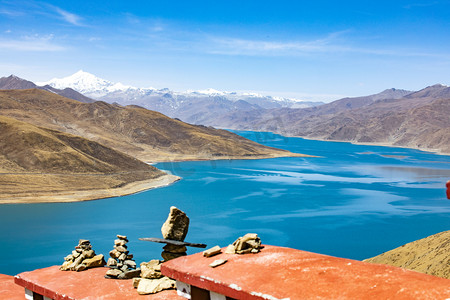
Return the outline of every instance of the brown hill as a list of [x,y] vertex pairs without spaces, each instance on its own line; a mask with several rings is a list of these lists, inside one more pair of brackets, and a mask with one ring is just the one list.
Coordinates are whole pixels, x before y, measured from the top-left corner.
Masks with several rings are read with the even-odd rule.
[[381,144],[414,148],[450,154],[450,88],[442,85],[435,85],[416,92],[410,93],[400,90],[388,90],[376,95],[354,98],[346,98],[317,107],[304,109],[287,109],[267,110],[263,112],[239,112],[231,117],[223,118],[218,118],[215,125],[235,129],[271,131],[291,136],[298,136],[315,139],[343,141],[358,143]]
[[[24,200],[41,200],[46,197],[55,199],[64,193],[74,200],[92,199],[96,197],[86,197],[87,193],[99,196],[111,196],[123,193],[119,188],[123,187],[130,183],[143,182],[147,184],[152,180],[162,179],[166,177],[165,173],[134,158],[90,140],[69,134],[36,126],[0,115],[0,203]],[[81,191],[84,193],[71,195],[72,193]]]
[[367,262],[390,265],[395,266],[445,278],[450,279],[450,231],[445,231],[407,244],[374,257],[364,260]]
[[247,158],[262,158],[286,156],[299,156],[288,151],[266,147],[224,130],[219,130],[208,127],[191,125],[178,120],[169,118],[159,113],[135,106],[124,107],[103,102],[83,103],[65,98],[46,91],[35,89],[28,90],[0,90],[0,115],[9,116],[38,126],[73,134],[96,141],[106,146],[128,154],[141,160],[150,161],[162,161],[196,159]]

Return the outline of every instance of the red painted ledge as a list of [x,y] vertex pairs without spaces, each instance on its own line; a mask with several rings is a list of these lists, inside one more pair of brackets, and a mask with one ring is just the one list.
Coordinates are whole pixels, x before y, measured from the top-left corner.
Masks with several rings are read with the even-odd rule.
[[8,275],[0,274],[0,299],[17,300],[23,300],[24,298],[24,288],[23,288],[19,286],[14,283],[14,277]]
[[[164,263],[161,269],[163,274],[172,278],[194,286],[237,299],[309,299],[443,299],[450,298],[450,280],[390,266],[375,264],[323,255],[287,248],[271,246],[266,246],[260,253],[240,255],[234,254],[220,254],[209,258],[203,257],[201,253],[178,258]],[[217,259],[227,259],[228,263],[212,269],[209,264]]]
[[168,290],[152,295],[139,295],[132,285],[132,280],[123,280],[107,279],[103,277],[108,269],[103,267],[90,269],[81,272],[65,271],[59,270],[59,266],[53,266],[47,268],[21,273],[15,277],[15,282],[18,286],[22,286],[22,300],[25,297],[24,288],[40,294],[49,298],[57,300],[64,300],[83,299],[88,300],[101,299],[116,300],[131,299],[129,300],[138,299],[143,300],[147,299],[154,300],[181,300],[185,298],[178,296],[176,290]]

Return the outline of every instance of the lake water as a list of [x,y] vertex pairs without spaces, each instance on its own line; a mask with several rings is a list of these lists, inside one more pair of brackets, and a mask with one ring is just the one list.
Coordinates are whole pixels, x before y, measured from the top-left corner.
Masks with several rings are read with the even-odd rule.
[[[321,156],[316,158],[284,158],[261,160],[234,160],[170,163],[163,163],[156,165],[184,178],[171,186],[122,197],[94,201],[73,203],[0,205],[0,273],[13,275],[17,273],[63,263],[63,256],[69,255],[81,238],[90,240],[95,251],[108,257],[116,234],[128,235],[130,241],[129,248],[138,263],[161,257],[162,244],[140,241],[139,237],[161,237],[160,229],[172,205],[184,210],[190,218],[191,224],[186,241],[224,247],[247,232],[257,232],[264,243],[288,247],[354,259],[364,259],[432,234],[450,229],[450,201],[445,198],[445,182],[450,179],[450,157],[408,149],[357,145],[290,138],[268,133],[239,132],[244,136],[265,144],[297,152]],[[189,253],[200,251],[193,248]]]

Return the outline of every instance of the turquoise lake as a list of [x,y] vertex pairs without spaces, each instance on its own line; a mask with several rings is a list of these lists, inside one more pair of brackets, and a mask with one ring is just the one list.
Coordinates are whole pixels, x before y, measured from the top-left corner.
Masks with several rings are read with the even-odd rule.
[[[137,263],[159,258],[163,244],[139,241],[139,237],[161,237],[160,229],[168,214],[170,206],[176,206],[186,212],[192,221],[186,241],[226,247],[238,237],[250,232],[258,233],[263,243],[288,247],[359,260],[370,257],[426,236],[450,229],[450,201],[445,198],[445,182],[450,179],[450,157],[410,149],[357,145],[346,143],[326,142],[284,137],[270,133],[238,132],[244,136],[267,145],[286,149],[295,152],[321,156],[316,158],[283,158],[260,160],[233,160],[161,163],[157,167],[184,178],[170,186],[127,196],[93,201],[73,203],[0,205],[0,273],[13,275],[28,270],[62,264],[64,256],[70,254],[80,239],[89,239],[95,251],[109,257],[116,234],[127,235],[130,241],[128,245]],[[189,254],[202,250],[191,248]]]

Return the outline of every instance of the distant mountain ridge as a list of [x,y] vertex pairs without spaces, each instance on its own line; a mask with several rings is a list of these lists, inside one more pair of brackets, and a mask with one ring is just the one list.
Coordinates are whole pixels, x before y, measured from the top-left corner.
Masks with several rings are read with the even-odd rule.
[[366,97],[348,98],[341,99],[318,107],[302,109],[288,109],[288,108],[268,110],[261,112],[236,112],[232,115],[216,119],[212,125],[226,128],[246,130],[270,131],[289,136],[296,136],[314,139],[351,142],[369,144],[379,144],[408,147],[450,154],[450,87],[438,84],[413,92],[398,90],[388,90],[378,94]]
[[436,84],[417,91],[410,91],[392,88],[373,95],[340,99],[330,103],[298,108],[287,100],[283,105],[283,100],[266,97],[258,98],[258,95],[246,95],[209,90],[185,93],[176,93],[166,89],[157,90],[152,88],[142,89],[112,83],[98,78],[91,74],[81,71],[62,80],[53,80],[49,82],[55,86],[62,87],[74,82],[73,86],[101,97],[97,98],[107,102],[142,106],[190,123],[229,129],[244,130],[269,131],[288,136],[296,136],[314,139],[400,146],[440,152],[446,154],[450,153],[450,129],[449,112],[450,87],[440,84]]
[[18,77],[14,75],[9,76],[0,78],[0,90],[3,89],[9,90],[12,89],[29,89],[36,88],[49,91],[56,94],[85,103],[91,103],[96,101],[72,89],[67,87],[60,89],[47,85],[39,86],[32,82]]
[[39,85],[48,85],[58,89],[67,88],[71,88],[89,97],[111,103],[118,103],[122,105],[138,105],[149,109],[158,111],[168,116],[178,118],[190,123],[197,124],[201,124],[205,118],[199,118],[198,113],[204,112],[207,105],[209,114],[221,114],[239,110],[269,109],[274,108],[289,107],[293,108],[317,106],[324,103],[318,102],[302,101],[294,99],[277,97],[265,96],[253,93],[222,92],[212,89],[197,91],[176,92],[168,89],[140,88],[124,85],[120,83],[114,83],[104,79],[99,78],[92,74],[80,70],[74,74],[64,78],[55,78],[49,81],[36,83]]

